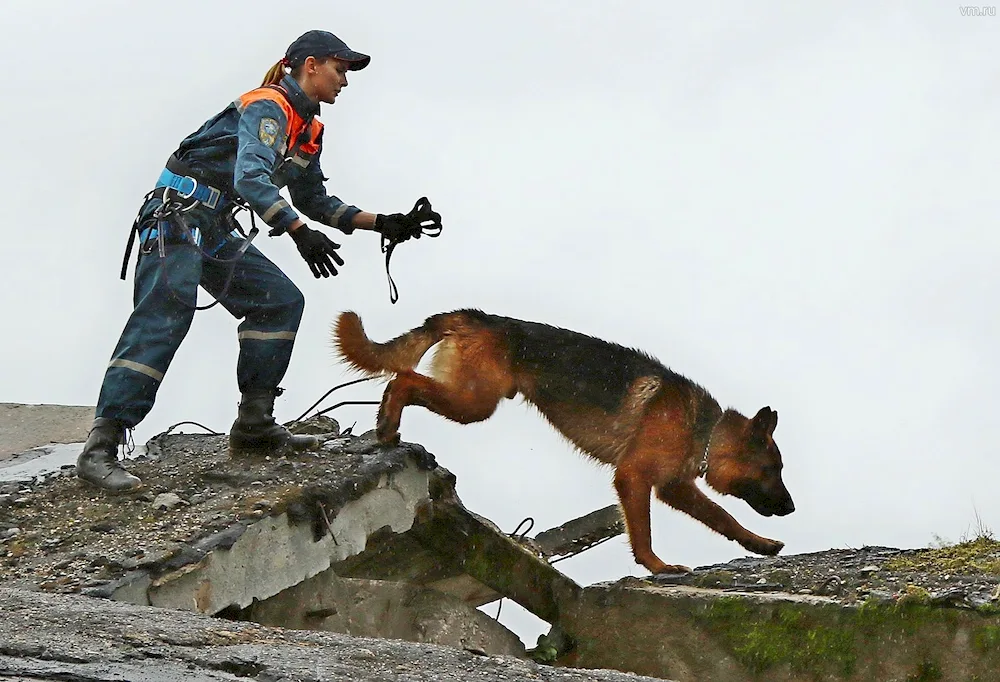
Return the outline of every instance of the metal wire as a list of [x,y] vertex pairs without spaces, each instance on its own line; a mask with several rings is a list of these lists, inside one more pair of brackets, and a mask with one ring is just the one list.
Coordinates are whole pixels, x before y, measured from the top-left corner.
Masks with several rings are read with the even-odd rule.
[[[300,422],[315,408],[332,393],[338,389],[377,378],[373,376],[371,377],[366,377],[346,382],[335,386],[329,390],[292,422],[295,423]],[[370,401],[368,402],[354,403],[348,402],[340,403],[319,413],[313,416],[318,416],[345,404],[377,404]]]
[[213,430],[206,426],[197,422],[191,421],[182,421],[171,426],[165,431],[163,435],[168,435],[176,428],[180,426],[188,424],[196,426],[205,430],[211,435],[222,435],[221,433]]
[[[513,532],[508,535],[510,537],[517,540],[523,540],[533,528],[535,522],[532,517],[525,517],[516,527]],[[495,619],[499,622],[499,619],[503,603],[505,597],[501,596],[498,602],[498,607]],[[527,528],[522,532],[519,533],[524,525],[527,524]]]

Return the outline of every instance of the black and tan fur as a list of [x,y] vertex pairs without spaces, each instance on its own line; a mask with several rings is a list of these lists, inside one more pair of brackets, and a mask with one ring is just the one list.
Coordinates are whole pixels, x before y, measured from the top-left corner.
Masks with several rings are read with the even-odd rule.
[[[383,344],[369,340],[356,313],[342,312],[336,323],[334,339],[338,352],[352,367],[368,374],[392,377],[384,392],[375,429],[380,442],[397,442],[402,409],[417,404],[458,423],[482,422],[493,414],[500,400],[520,394],[543,414],[556,429],[586,454],[615,468],[614,482],[621,504],[635,561],[654,573],[685,573],[687,567],[665,564],[652,552],[650,526],[651,494],[753,552],[766,555],[778,554],[784,544],[749,532],[696,486],[699,466],[707,450],[707,482],[715,491],[740,497],[762,516],[790,514],[795,506],[781,479],[782,460],[773,436],[778,414],[765,406],[751,420],[732,409],[724,410],[704,388],[672,371],[646,353],[565,329],[493,315],[470,309],[430,316],[423,325]],[[437,343],[430,378],[414,370],[424,353]]]

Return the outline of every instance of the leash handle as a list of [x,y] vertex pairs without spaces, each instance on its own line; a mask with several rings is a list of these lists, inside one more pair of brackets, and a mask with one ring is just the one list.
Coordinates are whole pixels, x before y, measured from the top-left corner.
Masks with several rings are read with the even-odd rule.
[[389,265],[392,253],[396,246],[399,242],[395,242],[383,237],[382,242],[381,249],[385,254],[385,268],[389,286],[390,302],[394,305],[399,299],[398,290],[390,273]]
[[395,304],[399,299],[398,289],[391,275],[389,265],[392,253],[396,246],[410,236],[418,240],[423,235],[436,239],[441,233],[443,228],[440,214],[434,211],[427,197],[421,197],[415,203],[414,207],[407,215],[414,225],[414,233],[399,240],[392,240],[382,235],[381,249],[385,256],[385,266],[388,283],[391,304]]
[[421,235],[426,235],[433,238],[440,235],[443,228],[440,214],[434,211],[427,197],[421,197],[415,204],[409,215],[419,227],[413,236],[418,239]]

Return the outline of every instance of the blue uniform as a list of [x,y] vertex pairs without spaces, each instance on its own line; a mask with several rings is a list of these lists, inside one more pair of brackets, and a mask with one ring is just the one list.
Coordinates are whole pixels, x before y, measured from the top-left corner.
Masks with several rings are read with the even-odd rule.
[[[286,185],[293,204],[311,220],[351,232],[351,220],[360,210],[326,193],[319,157],[322,145],[322,125],[314,117],[320,108],[302,92],[296,81],[286,75],[278,89],[260,88],[240,97],[182,142],[174,156],[202,186],[212,186],[214,196],[183,215],[196,245],[174,222],[156,221],[152,214],[163,204],[158,195],[147,200],[140,211],[140,256],[134,280],[134,308],[112,357],[101,388],[95,416],[119,420],[132,428],[148,415],[165,372],[192,323],[199,284],[236,318],[242,319],[238,332],[240,348],[236,374],[240,391],[274,390],[285,375],[305,302],[300,291],[279,268],[252,245],[233,265],[218,262],[235,256],[243,241],[228,220],[234,201],[240,198],[276,232],[282,232],[300,216],[278,193]],[[161,187],[180,177],[164,171],[156,185]],[[233,268],[228,289],[225,281]]]

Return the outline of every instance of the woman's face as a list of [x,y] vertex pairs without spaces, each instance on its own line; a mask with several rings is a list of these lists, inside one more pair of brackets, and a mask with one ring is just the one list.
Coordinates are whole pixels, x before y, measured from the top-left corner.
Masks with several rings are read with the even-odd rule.
[[317,101],[329,104],[333,104],[341,90],[348,85],[347,74],[349,63],[335,58],[322,61],[309,57],[304,64],[304,78],[301,84],[306,94]]

